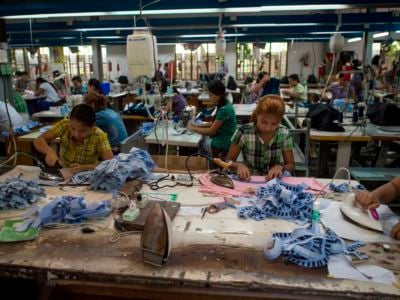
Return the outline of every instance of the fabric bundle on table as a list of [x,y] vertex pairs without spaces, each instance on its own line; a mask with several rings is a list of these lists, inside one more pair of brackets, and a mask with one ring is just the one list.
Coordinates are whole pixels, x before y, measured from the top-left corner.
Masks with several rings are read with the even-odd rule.
[[239,217],[248,218],[252,218],[256,220],[263,220],[272,217],[303,222],[311,220],[311,216],[313,201],[313,194],[304,191],[307,186],[305,185],[293,185],[282,182],[278,178],[270,181],[264,186],[258,188],[256,194],[257,199],[253,205],[239,207],[237,213]]
[[[329,189],[334,192],[341,193],[346,193],[350,192],[348,183],[344,183],[338,184],[331,183],[329,186]],[[357,185],[352,187],[353,190],[366,190],[365,186],[361,184],[359,184]]]
[[16,178],[9,178],[4,182],[0,182],[0,209],[26,209],[29,205],[38,201],[40,197],[45,197],[46,195],[44,189],[37,184],[39,183],[35,180],[28,180]]
[[362,241],[357,241],[351,244],[347,245],[346,242],[329,229],[328,228],[324,234],[312,232],[310,225],[308,228],[297,228],[291,233],[274,233],[272,237],[268,240],[264,249],[264,256],[269,260],[273,260],[283,255],[284,259],[303,267],[312,268],[326,266],[331,255],[339,254],[343,253],[343,254],[356,256],[359,259],[364,259],[369,258],[364,254],[356,251],[358,248],[364,245]]
[[150,156],[148,152],[134,147],[127,153],[121,153],[114,157],[113,159],[101,162],[93,171],[82,172],[77,174],[72,178],[72,182],[78,184],[88,182],[91,184],[91,189],[96,190],[112,191],[121,188],[126,183],[127,179],[144,179],[148,177],[155,166],[155,163]]
[[20,232],[28,229],[29,227],[36,228],[50,224],[63,222],[72,223],[78,223],[85,219],[99,218],[108,216],[111,212],[110,204],[109,201],[98,201],[88,204],[83,196],[61,196],[53,199],[42,208],[38,205],[36,205],[26,212],[22,217],[23,221],[21,224],[16,227],[16,231]]

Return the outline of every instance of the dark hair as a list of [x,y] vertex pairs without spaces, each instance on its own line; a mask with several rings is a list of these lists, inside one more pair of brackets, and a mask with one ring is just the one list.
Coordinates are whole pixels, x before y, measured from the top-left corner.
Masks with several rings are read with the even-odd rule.
[[372,59],[372,60],[371,64],[374,65],[379,66],[380,60],[380,55],[375,55]]
[[268,73],[263,71],[261,71],[260,73],[259,71],[256,81],[258,84],[262,79],[264,76],[264,75],[268,75]]
[[95,112],[97,112],[106,108],[107,106],[107,99],[104,95],[93,93],[88,93],[85,97],[84,99],[86,104],[93,106],[94,103],[94,108]]
[[54,70],[53,72],[53,76],[57,76],[56,77],[60,75],[60,72],[58,70]]
[[207,87],[208,91],[212,93],[217,96],[220,96],[220,99],[217,105],[218,109],[219,108],[227,104],[227,100],[225,96],[225,90],[226,92],[225,86],[222,81],[216,79],[211,81],[210,82]]
[[104,94],[104,93],[101,87],[100,82],[100,81],[95,78],[91,78],[90,80],[89,78],[88,85],[89,87],[92,86],[94,87],[96,93],[103,94]]
[[70,114],[70,119],[74,119],[84,124],[85,126],[89,127],[93,127],[96,121],[95,113],[94,109],[89,105],[84,103],[82,104],[76,105],[72,110]]
[[70,80],[73,81],[77,81],[82,83],[82,80],[80,76],[75,76]]
[[284,76],[280,79],[280,83],[283,84],[289,84],[288,77],[289,76]]
[[296,80],[298,83],[300,81],[298,75],[296,74],[291,74],[290,76],[289,74],[289,79],[294,80]]
[[36,84],[39,85],[41,83],[49,82],[46,80],[42,77],[38,77],[36,80]]

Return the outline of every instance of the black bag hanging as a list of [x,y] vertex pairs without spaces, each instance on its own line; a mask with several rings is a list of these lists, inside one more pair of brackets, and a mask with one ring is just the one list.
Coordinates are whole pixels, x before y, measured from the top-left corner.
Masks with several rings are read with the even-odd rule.
[[335,121],[338,121],[339,116],[340,112],[336,109],[330,105],[321,103],[317,103],[310,106],[309,110],[305,118],[309,118],[311,121],[311,128],[323,131],[341,132],[345,131],[343,127],[338,125]]
[[227,88],[230,90],[236,90],[237,88],[237,84],[232,76],[229,76],[228,79]]
[[376,125],[383,126],[400,126],[400,108],[394,104],[385,102],[379,102],[377,103],[369,104],[367,108],[366,114],[372,123]]

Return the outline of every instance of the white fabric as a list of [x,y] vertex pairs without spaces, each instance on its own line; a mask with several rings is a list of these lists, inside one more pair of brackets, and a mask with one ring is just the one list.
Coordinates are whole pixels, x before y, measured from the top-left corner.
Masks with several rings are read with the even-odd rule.
[[[22,126],[24,123],[24,121],[21,115],[17,112],[13,106],[7,103],[7,105],[11,121],[12,124],[14,128]],[[4,101],[0,101],[0,122],[1,126],[0,131],[9,129],[9,121],[6,109],[6,105]]]
[[56,102],[60,100],[60,98],[56,91],[55,90],[48,82],[44,82],[38,87],[44,91],[43,95],[46,96],[46,101],[52,102]]

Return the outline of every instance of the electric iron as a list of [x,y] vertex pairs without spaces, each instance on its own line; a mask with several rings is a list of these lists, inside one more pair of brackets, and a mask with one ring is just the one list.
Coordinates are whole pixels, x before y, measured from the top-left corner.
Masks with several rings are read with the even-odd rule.
[[215,173],[210,173],[210,181],[215,184],[219,186],[227,188],[234,189],[234,184],[231,178],[226,174],[226,170],[229,168],[230,164],[222,161],[221,159],[217,158],[213,158],[212,161],[218,165],[222,167],[223,171],[218,171]]
[[44,164],[39,165],[41,170],[39,176],[40,179],[54,181],[64,181],[64,177],[61,171],[62,167],[62,165],[57,161],[54,167],[50,167],[43,165]]
[[157,266],[163,266],[167,261],[169,257],[171,248],[171,236],[172,230],[171,225],[171,221],[168,215],[162,207],[157,203],[151,211],[146,221],[141,237],[141,246],[143,257],[144,262]]

